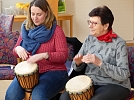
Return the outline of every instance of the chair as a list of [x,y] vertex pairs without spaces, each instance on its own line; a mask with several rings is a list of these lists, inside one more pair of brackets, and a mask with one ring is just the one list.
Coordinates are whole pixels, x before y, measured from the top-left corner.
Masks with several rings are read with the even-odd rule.
[[1,21],[0,19],[0,40],[1,38],[0,45],[0,79],[3,80],[10,80],[14,78],[14,73],[12,67],[17,64],[17,61],[12,52],[13,48],[17,41],[19,34],[19,32],[18,31],[14,32],[12,32],[12,28],[14,16],[13,15],[9,15],[1,14],[0,17]]
[[0,19],[0,32],[2,32],[7,33],[12,31],[12,28],[14,16],[12,15],[1,14],[0,17],[1,21]]
[[17,30],[16,32],[4,33],[0,33],[1,39],[3,41],[0,41],[0,64],[9,64],[16,65],[17,63],[16,56],[15,58],[12,52],[13,49],[17,41],[19,34],[19,33]]
[[127,44],[128,58],[129,63],[130,75],[131,73],[130,79],[131,85],[132,89],[131,87],[131,92],[129,96],[126,100],[134,100],[134,46],[129,44]]

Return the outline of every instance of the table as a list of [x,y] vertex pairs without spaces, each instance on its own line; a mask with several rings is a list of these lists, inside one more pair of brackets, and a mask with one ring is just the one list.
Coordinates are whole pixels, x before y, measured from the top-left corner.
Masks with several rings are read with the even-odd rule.
[[[63,21],[65,20],[69,20],[70,22],[70,37],[74,36],[73,35],[73,15],[69,14],[62,13],[64,14],[58,14],[58,18],[57,19],[60,23],[60,27],[63,28]],[[14,16],[14,22],[24,22],[22,21],[26,20],[26,16],[24,15],[18,15]]]
[[69,14],[58,14],[58,20],[60,23],[60,27],[63,28],[63,21],[65,20],[69,20],[70,22],[70,37],[74,36],[73,35],[73,15]]
[[129,46],[134,46],[134,40],[126,40],[126,45]]

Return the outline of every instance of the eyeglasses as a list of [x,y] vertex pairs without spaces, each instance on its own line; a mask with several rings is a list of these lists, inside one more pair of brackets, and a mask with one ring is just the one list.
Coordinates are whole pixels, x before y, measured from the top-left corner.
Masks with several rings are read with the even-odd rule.
[[94,28],[97,24],[101,24],[101,22],[93,22],[89,20],[87,20],[88,25],[92,25]]

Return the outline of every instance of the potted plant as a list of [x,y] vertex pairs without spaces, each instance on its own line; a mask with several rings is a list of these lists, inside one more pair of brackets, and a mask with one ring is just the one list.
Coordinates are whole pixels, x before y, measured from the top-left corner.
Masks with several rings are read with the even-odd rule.
[[65,0],[59,0],[58,3],[58,13],[62,13],[66,11]]

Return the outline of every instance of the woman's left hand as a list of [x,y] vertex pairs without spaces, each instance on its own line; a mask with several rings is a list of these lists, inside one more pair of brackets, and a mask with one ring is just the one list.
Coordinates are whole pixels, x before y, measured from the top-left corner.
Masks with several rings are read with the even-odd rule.
[[31,63],[37,63],[35,62],[39,61],[43,59],[47,59],[49,56],[47,52],[46,53],[34,54],[36,55],[28,56],[30,57],[26,60]]
[[97,55],[92,54],[88,54],[84,56],[83,57],[82,61],[86,63],[92,63],[96,65],[97,66],[101,66],[102,62],[103,61],[96,56]]

